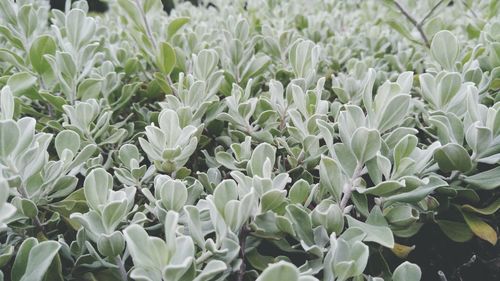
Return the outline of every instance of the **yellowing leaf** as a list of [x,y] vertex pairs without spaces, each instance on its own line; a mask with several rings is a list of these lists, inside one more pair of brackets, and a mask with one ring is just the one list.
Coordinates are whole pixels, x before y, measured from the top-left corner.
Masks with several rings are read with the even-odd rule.
[[474,234],[480,238],[487,241],[493,245],[496,245],[498,238],[496,231],[488,224],[482,220],[481,219],[481,218],[471,213],[463,212],[462,213],[462,214],[467,224]]

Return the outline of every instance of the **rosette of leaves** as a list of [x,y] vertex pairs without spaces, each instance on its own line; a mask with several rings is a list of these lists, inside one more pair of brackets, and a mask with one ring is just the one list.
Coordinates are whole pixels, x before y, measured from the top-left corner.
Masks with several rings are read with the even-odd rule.
[[133,224],[127,227],[124,231],[124,235],[127,243],[127,247],[134,262],[134,267],[129,275],[136,280],[148,280],[152,281],[171,280],[211,280],[214,278],[222,278],[228,274],[225,271],[227,267],[222,261],[214,260],[207,263],[204,268],[199,268],[196,263],[195,256],[195,246],[191,237],[182,235],[177,235],[178,221],[178,214],[174,211],[169,211],[166,215],[164,220],[165,234],[165,240],[155,237],[150,237],[146,231],[139,225]]
[[89,159],[95,152],[97,147],[93,144],[82,145],[79,137],[76,133],[66,130],[60,132],[55,138],[54,144],[58,161],[49,159],[48,151],[53,135],[46,133],[39,133],[35,131],[36,122],[33,118],[25,117],[16,121],[12,120],[14,109],[14,100],[8,86],[2,89],[2,119],[0,123],[2,153],[0,157],[2,178],[6,181],[13,192],[12,204],[16,206],[19,211],[16,220],[30,219],[37,232],[43,231],[44,224],[59,221],[59,215],[64,213],[55,212],[45,222],[40,220],[41,208],[57,208],[51,203],[67,196],[75,190],[78,181],[77,176],[84,171],[83,167]]
[[[136,188],[132,187],[126,187],[117,191],[113,191],[113,180],[111,175],[101,168],[98,168],[91,171],[85,179],[83,190],[90,210],[86,213],[73,213],[70,218],[75,220],[82,225],[87,237],[92,241],[97,244],[98,251],[104,256],[110,258],[120,257],[125,247],[125,242],[122,233],[118,230],[121,223],[124,222],[134,206],[134,199]],[[91,244],[87,243],[86,248],[92,248]]]
[[64,114],[64,121],[62,126],[77,133],[86,144],[93,144],[97,146],[101,149],[106,149],[106,147],[115,147],[120,145],[128,135],[127,129],[123,128],[127,123],[123,121],[115,124],[112,120],[112,110],[103,104],[103,100],[99,101],[91,99],[84,102],[77,102],[74,106],[66,105],[63,106]]
[[139,150],[135,145],[131,144],[126,144],[121,146],[118,152],[118,158],[120,163],[120,167],[114,167],[115,171],[115,175],[119,181],[125,185],[130,186],[134,186],[139,189],[143,184],[148,182],[154,175],[155,171],[155,167],[146,165],[141,163],[145,158],[140,154]]
[[194,152],[198,143],[198,139],[199,131],[202,125],[198,128],[192,125],[182,126],[178,115],[175,111],[168,109],[163,109],[158,116],[158,127],[152,124],[146,127],[146,134],[147,140],[143,138],[138,138],[141,146],[148,156],[149,160],[153,163],[158,171],[171,174],[177,171],[183,167]]

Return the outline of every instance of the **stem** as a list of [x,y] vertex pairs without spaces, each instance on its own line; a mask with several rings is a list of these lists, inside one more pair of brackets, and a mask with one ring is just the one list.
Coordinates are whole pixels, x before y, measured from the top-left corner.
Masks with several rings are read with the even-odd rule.
[[432,15],[435,11],[444,1],[445,0],[442,0],[440,1],[434,5],[431,9],[418,24],[418,25],[422,26],[428,18],[432,16]]
[[177,97],[179,96],[179,93],[178,95],[177,90],[174,86],[174,84],[170,76],[171,75],[166,75],[167,80],[170,87],[172,91],[172,94]]
[[462,0],[463,5],[469,10],[474,17],[474,18],[478,19],[479,18],[477,14],[474,11],[467,3],[466,1]]
[[246,265],[244,259],[245,259],[246,239],[249,233],[250,233],[250,230],[245,224],[241,229],[238,236],[239,240],[240,248],[240,253],[239,255],[242,260],[239,271],[238,271],[236,279],[238,281],[243,281],[244,275],[246,269]]
[[443,271],[439,270],[438,273],[438,275],[441,281],[447,281],[446,275],[445,275]]
[[[22,181],[20,185],[17,189],[22,198],[26,199],[30,199],[29,195],[23,182]],[[44,233],[44,228],[37,214],[34,218],[32,218],[34,224],[36,228],[39,232]],[[8,168],[15,173],[19,175],[20,174],[16,167],[12,161],[8,161]]]
[[152,34],[151,29],[148,22],[145,14],[143,8],[142,8],[139,0],[135,0],[136,5],[140,12],[142,18],[144,22],[147,35],[151,42],[154,48],[157,49],[157,45],[155,40]]
[[344,184],[343,189],[343,195],[340,203],[340,207],[343,211],[345,209],[350,198],[351,197],[354,186],[354,181],[360,177],[362,173],[362,167],[363,167],[362,163],[358,162],[356,167],[353,173],[353,176]]
[[118,271],[119,269],[120,276],[123,281],[127,281],[128,279],[127,272],[124,266],[124,263],[119,255],[115,257],[115,262],[118,267]]
[[[418,31],[424,42],[426,46],[426,47],[430,48],[430,44],[429,41],[422,28],[423,22],[421,21],[420,23],[416,21],[416,19],[409,14],[397,1],[393,1],[396,6],[401,12],[412,24]],[[430,11],[433,12],[434,8]],[[434,7],[437,8],[437,5]],[[428,16],[430,16],[429,13]]]
[[[34,224],[38,232],[44,233],[44,228],[40,220],[37,214],[34,218],[32,218]],[[29,196],[25,187],[23,183],[22,182],[18,189],[18,191],[23,198],[25,199],[29,199]]]
[[208,251],[206,252],[205,252],[197,258],[195,262],[197,266],[198,265],[199,265],[203,263],[204,262],[213,255],[213,253]]

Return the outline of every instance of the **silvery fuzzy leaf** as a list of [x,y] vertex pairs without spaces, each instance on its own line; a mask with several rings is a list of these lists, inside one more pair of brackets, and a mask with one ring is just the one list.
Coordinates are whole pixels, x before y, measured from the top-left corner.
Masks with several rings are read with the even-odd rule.
[[422,273],[418,265],[408,262],[404,262],[395,269],[392,277],[394,281],[417,281],[421,280],[421,277]]
[[490,129],[486,127],[480,126],[477,122],[472,125],[466,130],[465,137],[467,143],[472,149],[473,153],[475,157],[480,158],[487,152],[491,145],[493,141],[492,133]]
[[373,158],[380,149],[381,145],[381,140],[379,132],[376,130],[369,129],[362,127],[356,130],[353,135],[350,144],[352,151],[356,157],[359,163],[363,163]]
[[327,157],[322,157],[320,163],[319,167],[320,179],[320,186],[327,189],[334,198],[339,202],[340,202],[341,195],[343,187],[347,180],[345,176],[340,167],[341,167],[337,161],[331,158]]
[[60,158],[63,152],[63,151],[67,149],[72,152],[73,155],[76,155],[80,148],[80,136],[76,133],[74,131],[68,130],[63,130],[65,131],[61,131],[56,137],[55,140],[55,144],[56,150]]
[[90,208],[94,210],[101,210],[101,206],[105,205],[107,201],[108,197],[108,192],[112,189],[113,185],[113,181],[112,176],[108,173],[102,168],[98,168],[93,170],[89,173],[85,179],[84,185],[85,197],[86,198]]
[[103,225],[106,231],[106,234],[111,234],[127,215],[127,203],[126,199],[121,201],[113,201],[106,204],[102,210],[102,217]]
[[387,228],[387,223],[383,217],[380,210],[377,206],[371,211],[370,216],[376,219],[376,220],[380,219],[383,223],[373,223],[373,224],[366,222],[366,223],[358,221],[350,216],[346,216],[348,221],[349,227],[357,227],[363,230],[367,234],[363,241],[371,242],[375,242],[385,247],[389,248],[393,248],[394,244],[394,238],[392,232],[388,226]]
[[266,143],[261,143],[256,147],[252,153],[252,157],[248,163],[247,169],[252,175],[257,176],[264,177],[264,170],[263,170],[265,159],[269,159],[271,168],[273,167],[275,162],[275,158],[276,148]]
[[378,127],[380,132],[384,132],[394,127],[400,125],[404,121],[404,117],[408,114],[408,111],[410,107],[410,95],[405,94],[401,94],[395,96],[387,102],[387,104],[384,108],[380,110],[379,114]]
[[231,180],[224,180],[215,188],[213,196],[214,200],[214,202],[218,210],[221,214],[224,214],[224,210],[225,206],[229,201],[237,199],[238,195],[237,187],[235,182]]
[[174,67],[176,63],[176,57],[175,52],[172,47],[171,45],[166,42],[161,42],[159,48],[159,50],[157,58],[157,65],[163,74],[168,75],[170,74]]
[[7,181],[2,179],[1,181],[0,179],[0,228],[1,228],[5,227],[4,222],[16,213],[16,208],[11,204],[7,202],[7,200],[9,196],[9,186],[7,182]]
[[0,157],[8,157],[14,150],[18,144],[18,140],[21,133],[15,121],[9,120],[1,120],[0,123]]
[[136,224],[133,224],[124,229],[124,234],[127,244],[127,248],[132,258],[137,269],[141,270],[151,270],[160,273],[169,262],[173,254],[169,252],[165,242],[159,238],[155,237],[150,237],[143,228]]
[[6,86],[1,89],[0,96],[0,101],[1,101],[0,105],[1,113],[0,111],[1,120],[5,120],[12,119],[14,114],[14,99],[10,87]]
[[14,96],[26,96],[33,97],[33,91],[37,81],[36,77],[28,72],[18,72],[9,77],[7,81],[7,85],[11,91]]
[[294,205],[288,205],[286,208],[286,217],[291,221],[295,235],[299,240],[303,241],[307,245],[313,245],[314,243],[313,233],[311,220],[307,212],[303,208],[302,206]]
[[457,144],[453,143],[448,143],[434,151],[434,158],[442,171],[448,172],[456,170],[463,172],[466,172],[472,169],[472,162],[468,153],[465,148]]
[[214,276],[220,274],[227,269],[227,265],[223,262],[218,260],[212,260],[207,263],[207,264],[203,269],[201,273],[199,273],[193,281],[205,281],[212,280]]
[[180,211],[186,202],[188,194],[186,187],[181,181],[175,180],[169,180],[156,184],[155,185],[155,193],[158,193],[160,196],[160,200],[163,206],[166,210]]
[[66,14],[66,19],[65,26],[66,24],[67,35],[68,39],[73,46],[78,49],[85,44],[87,44],[94,34],[96,28],[95,19],[86,16],[84,11],[80,9],[73,9]]
[[14,262],[11,278],[17,281],[26,281],[30,280],[37,281],[41,281],[49,268],[50,264],[57,254],[60,248],[59,242],[51,241],[37,242],[35,238],[31,238],[26,240],[22,243],[18,254]]
[[268,281],[280,279],[294,281],[299,281],[299,271],[293,264],[282,261],[271,265],[264,270],[257,280],[258,281]]
[[437,32],[432,40],[431,49],[431,53],[434,59],[445,69],[449,70],[453,70],[455,66],[455,62],[459,53],[458,39],[449,31],[445,30],[443,31]]

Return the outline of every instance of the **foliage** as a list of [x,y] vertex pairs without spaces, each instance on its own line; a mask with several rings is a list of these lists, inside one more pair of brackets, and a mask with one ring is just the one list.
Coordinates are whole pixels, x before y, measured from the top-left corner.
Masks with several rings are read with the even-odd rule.
[[168,16],[159,0],[108,0],[109,12],[90,16],[87,1],[67,2],[65,10],[50,10],[47,0],[4,0],[0,2],[0,280],[251,280],[268,281],[421,280],[422,272],[418,265],[403,260],[414,247],[404,244],[426,224],[436,224],[449,239],[461,243],[477,238],[494,246],[498,239],[498,222],[500,175],[500,26],[498,1],[319,1],[231,1],[215,0],[209,5],[194,6],[188,2],[178,3]]

